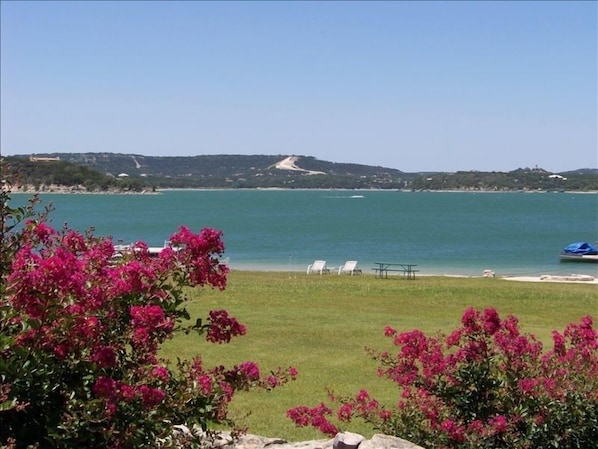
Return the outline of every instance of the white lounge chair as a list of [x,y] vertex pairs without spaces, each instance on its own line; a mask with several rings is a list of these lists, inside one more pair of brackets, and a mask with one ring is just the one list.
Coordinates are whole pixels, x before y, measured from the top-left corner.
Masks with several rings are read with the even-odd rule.
[[339,275],[344,274],[348,274],[352,275],[357,274],[361,274],[362,270],[357,267],[357,261],[353,260],[354,261],[346,261],[344,265],[339,267],[338,272]]
[[309,265],[307,269],[307,274],[317,273],[321,275],[330,272],[330,270],[326,265],[326,261],[322,260],[317,260],[313,262],[315,263]]

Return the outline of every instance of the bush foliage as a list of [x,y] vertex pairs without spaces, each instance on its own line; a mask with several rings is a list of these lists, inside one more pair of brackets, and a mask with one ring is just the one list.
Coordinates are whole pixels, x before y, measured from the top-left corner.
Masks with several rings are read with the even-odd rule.
[[27,208],[11,209],[7,191],[2,191],[2,277],[0,305],[0,444],[10,447],[105,448],[167,447],[175,444],[173,425],[201,428],[204,432],[186,435],[189,446],[199,445],[211,435],[216,424],[242,432],[227,415],[228,405],[236,391],[252,388],[271,389],[293,378],[297,374],[292,367],[263,375],[255,363],[246,361],[230,368],[205,366],[200,357],[172,363],[159,357],[160,345],[178,330],[203,334],[208,342],[227,343],[231,338],[245,333],[245,327],[224,310],[211,311],[205,320],[188,321],[190,317],[185,309],[185,289],[203,287],[226,288],[227,267],[219,262],[224,249],[220,232],[209,228],[195,234],[183,226],[171,238],[172,247],[162,251],[158,257],[151,257],[144,242],[138,243],[123,253],[117,253],[111,240],[66,229],[56,230],[48,225],[43,214],[34,213],[35,201]]
[[301,406],[288,411],[288,416],[299,426],[313,426],[332,436],[339,430],[334,421],[344,426],[358,416],[382,432],[401,437],[428,448],[594,448],[598,437],[598,334],[589,316],[567,326],[563,333],[553,331],[554,347],[543,354],[541,344],[531,335],[521,334],[516,317],[500,318],[496,310],[489,308],[481,312],[470,308],[463,314],[461,326],[447,336],[428,337],[418,330],[400,333],[388,326],[384,332],[399,349],[397,354],[368,350],[379,363],[379,375],[397,384],[400,397],[396,406],[387,407],[363,389],[353,397],[335,397],[331,391],[330,398],[337,409],[322,403],[315,407]]

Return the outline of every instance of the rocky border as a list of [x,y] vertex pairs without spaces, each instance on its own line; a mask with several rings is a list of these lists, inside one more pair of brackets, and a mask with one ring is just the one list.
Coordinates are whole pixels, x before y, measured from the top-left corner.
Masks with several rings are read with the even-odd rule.
[[[370,440],[359,434],[350,432],[340,432],[332,439],[313,440],[298,442],[292,442],[279,438],[271,438],[248,434],[234,438],[230,432],[225,431],[216,435],[206,447],[218,449],[425,449],[420,446],[398,437],[381,434],[374,435]],[[190,437],[194,434],[186,426],[175,426],[175,440],[185,440],[185,437]]]

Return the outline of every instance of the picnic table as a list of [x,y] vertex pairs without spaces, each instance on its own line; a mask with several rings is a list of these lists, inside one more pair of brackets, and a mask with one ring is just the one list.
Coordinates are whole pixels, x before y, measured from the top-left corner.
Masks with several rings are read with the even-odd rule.
[[375,262],[376,267],[372,268],[375,272],[376,277],[383,278],[388,278],[388,272],[394,272],[403,273],[403,276],[408,279],[415,279],[415,273],[420,271],[414,268],[418,266],[416,264],[400,263]]

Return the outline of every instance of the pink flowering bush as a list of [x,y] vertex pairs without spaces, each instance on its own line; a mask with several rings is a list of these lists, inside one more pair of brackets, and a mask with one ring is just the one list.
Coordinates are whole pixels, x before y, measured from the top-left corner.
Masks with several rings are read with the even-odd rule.
[[363,389],[353,397],[336,398],[331,393],[330,400],[338,405],[336,412],[323,403],[313,408],[302,406],[288,411],[287,415],[299,426],[313,426],[330,435],[339,431],[333,421],[346,425],[355,417],[361,418],[383,433],[399,436],[428,448],[595,448],[598,441],[598,333],[590,316],[568,325],[563,333],[553,332],[554,346],[545,353],[535,337],[520,333],[517,318],[510,316],[503,320],[493,308],[481,312],[470,308],[463,315],[460,327],[447,336],[430,337],[417,330],[400,333],[388,326],[384,333],[399,348],[397,354],[367,350],[380,364],[378,374],[396,383],[399,390],[399,400],[393,408],[383,405]]
[[[224,250],[220,231],[205,229],[196,234],[183,226],[171,238],[172,248],[164,249],[158,257],[150,257],[145,244],[139,243],[119,258],[111,241],[66,229],[57,232],[43,220],[31,219],[33,211],[12,209],[3,197],[2,250],[2,280],[0,303],[0,445],[19,448],[31,446],[66,448],[130,448],[167,446],[173,443],[173,425],[200,426],[208,435],[216,423],[239,431],[227,415],[227,408],[236,391],[258,387],[270,389],[296,377],[295,369],[283,369],[264,375],[253,362],[245,361],[231,368],[205,366],[199,356],[190,361],[178,361],[174,366],[159,356],[160,345],[178,330],[204,334],[209,342],[224,343],[247,332],[245,327],[223,310],[211,311],[204,324],[199,318],[193,326],[184,324],[190,317],[184,308],[185,288],[209,286],[223,290],[226,285],[227,267],[218,261]],[[13,224],[24,219],[21,229]]]

